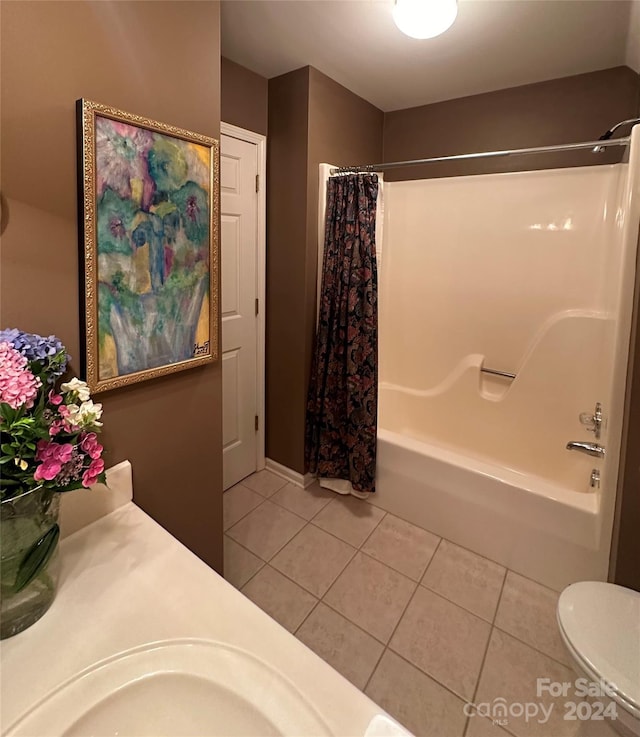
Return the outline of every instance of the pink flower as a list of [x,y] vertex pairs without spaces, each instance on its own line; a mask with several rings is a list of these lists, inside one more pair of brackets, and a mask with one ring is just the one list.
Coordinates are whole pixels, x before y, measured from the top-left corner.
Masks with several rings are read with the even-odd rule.
[[78,426],[74,424],[71,418],[71,412],[68,406],[61,404],[58,408],[58,414],[63,418],[61,422],[61,428],[67,432],[71,433],[78,431]]
[[53,480],[60,472],[62,467],[61,463],[51,459],[47,459],[36,468],[34,475],[34,479],[38,481],[45,480]]
[[38,481],[45,480],[53,480],[60,472],[64,464],[71,460],[73,452],[73,446],[70,442],[62,444],[40,439],[37,444],[36,460],[41,462],[34,474],[34,479]]
[[87,488],[93,485],[97,481],[98,477],[104,470],[104,461],[101,459],[94,459],[87,470],[83,474],[82,482],[83,486]]
[[101,446],[97,440],[97,435],[94,433],[87,433],[81,440],[80,445],[81,449],[92,459],[99,459],[103,451],[103,446]]
[[62,420],[54,420],[49,429],[49,434],[52,438],[59,433],[64,429],[64,424]]
[[27,359],[7,342],[2,341],[0,345],[0,402],[6,403],[14,409],[24,406],[32,408],[42,382],[27,367]]
[[50,403],[56,406],[61,404],[63,400],[63,399],[62,395],[56,394],[53,389],[49,391],[48,399],[49,403]]
[[41,461],[53,461],[61,464],[69,461],[73,451],[73,446],[70,442],[62,444],[51,441],[39,440],[37,444],[36,460]]

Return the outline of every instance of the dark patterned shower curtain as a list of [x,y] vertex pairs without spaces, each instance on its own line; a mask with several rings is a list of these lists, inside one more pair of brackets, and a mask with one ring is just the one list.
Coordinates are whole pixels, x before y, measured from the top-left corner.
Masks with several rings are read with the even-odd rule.
[[327,187],[327,206],[323,268],[319,317],[307,405],[305,448],[305,460],[309,472],[322,478],[343,479],[350,481],[354,490],[360,492],[375,492],[377,409],[377,281],[375,247],[376,202],[378,189],[378,177],[374,174],[353,174],[330,178]]

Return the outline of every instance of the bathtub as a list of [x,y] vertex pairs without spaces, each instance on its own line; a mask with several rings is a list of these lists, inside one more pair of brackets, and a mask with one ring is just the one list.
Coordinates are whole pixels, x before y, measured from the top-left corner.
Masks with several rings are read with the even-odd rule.
[[[614,470],[600,459],[566,450],[566,442],[575,439],[589,440],[577,417],[600,392],[601,374],[585,371],[591,352],[610,338],[614,323],[606,313],[581,310],[567,310],[552,316],[540,329],[517,366],[515,379],[491,376],[484,373],[485,355],[472,353],[462,358],[442,380],[430,388],[417,389],[381,380],[379,388],[379,418],[377,491],[373,504],[557,590],[573,582],[586,579],[606,580],[609,545],[603,536],[602,491],[611,487]],[[590,486],[592,470],[602,474],[602,490]],[[611,448],[606,429],[600,442]]]
[[[384,232],[379,278],[379,382],[377,482],[372,504],[558,591],[574,581],[607,579],[618,474],[640,201],[637,185],[640,168],[640,129],[637,125],[628,164],[385,183]],[[591,413],[601,403],[605,419],[598,442],[607,449],[605,459],[567,450],[568,441],[595,441],[578,417]],[[592,473],[600,473],[600,488],[591,486]]]
[[371,503],[393,514],[557,590],[575,581],[588,579],[607,580],[608,549],[602,550],[601,535],[600,494],[570,490],[533,475],[520,473],[484,459],[379,427],[376,493],[370,499]]

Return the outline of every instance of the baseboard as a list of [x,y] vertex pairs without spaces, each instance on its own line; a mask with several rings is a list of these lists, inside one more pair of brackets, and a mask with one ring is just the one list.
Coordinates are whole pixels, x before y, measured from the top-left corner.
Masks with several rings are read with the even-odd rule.
[[267,458],[265,461],[265,468],[276,475],[301,488],[307,488],[314,482],[315,477],[308,473],[304,475],[289,468],[271,459]]

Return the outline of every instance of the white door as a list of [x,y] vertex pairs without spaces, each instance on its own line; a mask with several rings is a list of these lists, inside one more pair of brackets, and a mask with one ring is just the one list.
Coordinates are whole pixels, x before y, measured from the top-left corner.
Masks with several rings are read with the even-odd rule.
[[257,412],[257,252],[258,236],[256,179],[258,172],[257,145],[222,134],[221,140],[221,292],[222,332],[223,432],[223,486],[227,489],[256,470],[257,448],[256,422]]

